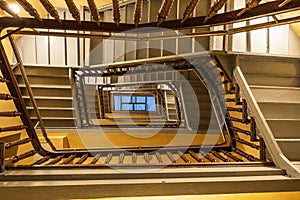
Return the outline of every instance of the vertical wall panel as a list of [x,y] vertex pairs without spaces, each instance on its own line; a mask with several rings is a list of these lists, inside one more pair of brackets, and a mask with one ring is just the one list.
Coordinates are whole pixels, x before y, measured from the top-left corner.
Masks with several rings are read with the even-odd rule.
[[36,46],[37,60],[37,64],[48,65],[49,63],[49,51],[48,46],[49,42],[48,40],[48,36],[36,36]]
[[[192,45],[192,39],[190,38],[181,38],[183,39],[178,39],[178,48],[177,50],[178,54],[191,53],[193,48]],[[178,0],[178,7],[177,5],[178,11],[178,18],[181,18],[185,10],[185,9],[189,2],[189,0]],[[192,33],[192,29],[186,29],[179,32],[182,34],[188,34]]]
[[[209,37],[195,37],[195,48],[194,46],[195,52],[203,51],[201,50],[205,49],[203,50],[209,50]],[[207,15],[208,11],[210,7],[210,5],[208,1],[206,0],[200,0],[196,8],[195,9],[195,15],[198,16],[203,16]],[[195,28],[195,32],[198,32],[209,31],[209,30],[208,26],[207,28]]]
[[[162,41],[160,40],[156,40],[154,41],[149,41],[149,57],[160,57],[162,54],[161,47],[162,49]],[[156,22],[157,20],[158,12],[160,8],[162,0],[151,0],[149,3],[150,8],[149,13],[149,20],[152,22]],[[148,35],[151,37],[160,37],[162,33],[158,32],[156,33],[152,33]]]
[[[127,41],[121,40],[114,40],[114,62],[124,61],[125,59],[125,54],[124,56],[125,50],[125,43],[127,43]],[[122,23],[126,23],[127,19],[126,20],[127,14],[127,9],[126,11],[127,6],[120,8],[121,22]],[[125,36],[124,34],[121,35]]]
[[271,27],[269,30],[270,37],[269,35],[270,41],[270,53],[273,54],[287,54],[288,52],[288,41],[289,29],[289,25],[282,25],[284,26]]
[[[19,51],[21,59],[23,60],[23,37],[20,37],[16,40],[15,41],[17,48]],[[13,63],[16,63],[16,58],[13,52]]]
[[[78,61],[78,39],[76,38],[67,37],[66,39],[66,43],[67,61],[67,65],[70,66],[79,66]],[[72,15],[71,16],[70,12],[66,11],[65,14],[66,20],[73,20]],[[68,33],[77,33],[77,31],[65,31]]]
[[[114,58],[114,41],[112,40],[106,39],[104,40],[103,41],[103,63],[112,63]],[[104,20],[107,22],[113,22],[113,15],[112,10],[108,10],[104,12]]]
[[26,64],[36,64],[36,55],[35,36],[28,35],[24,35],[23,38],[23,45],[22,43],[23,49],[22,48],[23,53],[23,63]]
[[[85,57],[85,66],[89,66],[90,64],[89,62],[90,58],[89,60],[90,52],[90,40],[89,38],[85,38],[84,41],[84,45],[85,51],[84,49]],[[90,12],[85,10],[84,13],[84,21],[91,21],[91,14]],[[85,31],[86,34],[90,34],[90,32],[89,31]]]
[[[234,34],[232,38],[233,38],[232,45],[232,51],[243,52],[245,52],[247,49],[247,33],[245,32],[242,33]],[[245,7],[246,3],[245,0],[235,0],[234,3],[234,10],[240,9]],[[242,22],[238,23],[234,23],[233,25],[233,28],[237,28],[242,27],[246,25],[246,22]]]
[[[214,36],[212,37],[211,38],[213,46],[212,44],[213,51],[214,50],[223,50],[223,45],[224,41],[223,40],[223,36]],[[222,30],[224,30],[224,26],[218,26],[211,28],[215,31]]]
[[[148,47],[149,43],[146,41],[137,41],[137,50],[136,55],[137,59],[141,59],[146,58],[148,57],[149,51]],[[145,23],[149,22],[149,1],[145,0],[143,0],[143,5],[142,12],[141,23]]]
[[[90,65],[95,65],[102,64],[103,62],[103,39],[91,39],[90,42],[90,47],[91,51],[90,56]],[[104,13],[102,12],[100,12],[100,18],[102,22],[104,18]]]
[[[49,46],[50,52],[50,65],[65,65],[65,41],[64,37],[60,37],[50,36],[49,38],[49,42],[50,48]],[[64,15],[64,11],[62,10],[58,10],[58,13],[61,19],[63,19]],[[63,32],[65,31],[55,30],[51,30],[54,32]],[[51,19],[52,19],[52,17],[48,17]]]
[[[224,40],[224,36],[214,36],[210,38],[212,43],[212,46],[213,50],[224,50],[224,45],[225,47]],[[216,26],[210,29],[213,31],[216,31],[223,30],[226,28],[223,26]],[[225,6],[223,6],[221,10],[218,11],[218,13],[224,13],[225,11]],[[214,4],[214,0],[212,0],[211,3],[212,6]]]
[[[262,53],[267,53],[267,46],[268,40],[267,42],[268,35],[267,37],[268,31],[268,29],[260,29],[258,30],[252,31],[250,32],[251,52]],[[250,21],[250,25],[258,24],[259,23],[263,23],[268,21],[268,18],[259,18]]]
[[289,34],[288,36],[289,40],[288,38],[289,44],[289,48],[288,50],[289,54],[294,55],[300,55],[300,40],[299,35],[298,37],[290,26],[289,29]]
[[[176,54],[177,40],[178,39],[167,39],[162,41],[163,49],[164,51],[162,53],[163,56],[173,55]],[[177,4],[179,0],[174,0],[173,5],[168,16],[167,20],[170,20],[177,19]],[[172,36],[176,35],[176,32],[172,30],[168,31],[167,30],[163,32],[163,36]]]

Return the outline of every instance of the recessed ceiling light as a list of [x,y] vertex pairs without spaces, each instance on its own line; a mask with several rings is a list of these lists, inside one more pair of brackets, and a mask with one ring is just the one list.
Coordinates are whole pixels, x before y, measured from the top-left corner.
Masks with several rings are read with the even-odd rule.
[[20,8],[19,5],[12,3],[13,4],[9,4],[9,8],[15,13],[18,14],[20,12]]

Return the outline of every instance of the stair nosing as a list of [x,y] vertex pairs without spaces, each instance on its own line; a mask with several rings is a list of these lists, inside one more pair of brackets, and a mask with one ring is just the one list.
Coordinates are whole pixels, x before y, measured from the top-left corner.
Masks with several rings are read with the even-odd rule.
[[[68,108],[64,107],[38,107],[39,110],[75,110],[75,108],[71,108],[67,107]],[[31,110],[35,109],[33,108],[35,107],[26,107],[26,109]]]
[[300,87],[294,87],[286,86],[288,87],[282,86],[275,86],[259,85],[249,85],[250,89],[254,88],[257,89],[277,89],[282,90],[280,89],[293,90],[300,90]]

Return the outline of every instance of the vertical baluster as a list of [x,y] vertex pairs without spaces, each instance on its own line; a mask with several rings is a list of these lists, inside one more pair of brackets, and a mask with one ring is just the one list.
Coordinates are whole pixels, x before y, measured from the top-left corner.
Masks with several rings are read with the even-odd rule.
[[38,20],[42,22],[42,20],[39,14],[38,13],[38,12],[30,3],[25,0],[16,0],[24,9],[26,11],[32,16]]
[[190,159],[189,161],[186,156],[185,156],[183,152],[179,151],[177,152],[181,159],[186,163],[190,163]]
[[69,157],[65,159],[63,163],[60,164],[66,165],[64,164],[68,164],[75,159],[77,155],[75,154],[71,155]]
[[222,9],[222,8],[225,4],[228,1],[226,0],[216,0],[212,7],[211,7],[207,16],[204,20],[203,23],[205,23],[210,19],[215,16],[220,9]]
[[157,22],[157,26],[158,26],[163,22],[165,21],[170,11],[173,4],[173,1],[175,0],[164,0],[160,8],[158,15]]
[[119,27],[119,26],[121,19],[120,11],[119,0],[112,0],[113,10],[113,19],[117,27]]
[[109,153],[106,158],[105,163],[105,164],[109,164],[113,156],[112,153]]
[[141,20],[142,12],[143,0],[136,0],[136,3],[134,13],[134,19],[135,27],[137,28]]
[[100,16],[96,5],[94,0],[87,0],[91,13],[95,22],[96,22],[99,27],[100,25]]
[[203,159],[200,158],[195,152],[191,151],[189,151],[190,154],[196,161],[201,163],[204,162]]
[[250,118],[250,140],[253,141],[258,141],[256,129],[256,124],[255,119],[252,115]]
[[252,155],[248,154],[240,149],[236,148],[234,148],[234,152],[244,157],[248,160],[251,161],[258,161],[260,160],[256,158]]
[[62,23],[62,22],[59,17],[59,15],[57,11],[53,5],[48,1],[50,0],[40,0],[40,1],[43,6],[47,11],[54,19],[60,23]]
[[172,163],[177,163],[177,162],[173,156],[173,154],[171,152],[167,151],[167,155],[169,159],[171,162]]
[[0,112],[0,116],[3,117],[12,117],[21,116],[22,114],[22,113],[15,111],[8,111],[6,112]]
[[118,164],[123,164],[125,156],[124,152],[123,154],[122,152],[119,156]]
[[50,156],[46,156],[38,160],[31,164],[32,165],[40,165],[48,161],[51,157]]
[[73,1],[74,0],[65,0],[65,1],[70,12],[72,16],[78,23],[79,24],[81,25],[80,14],[79,9],[78,9]]
[[132,154],[132,163],[135,164],[137,163],[137,155],[134,151]]
[[235,101],[236,105],[239,105],[240,103],[240,89],[238,84],[236,84],[235,89]]
[[216,162],[216,160],[212,158],[212,157],[208,155],[208,153],[201,151],[198,152],[204,157],[211,162]]
[[28,143],[33,140],[30,138],[25,138],[23,139],[11,142],[6,143],[5,145],[5,149],[8,149],[12,147]]
[[19,161],[32,156],[36,154],[36,151],[35,150],[31,150],[29,151],[28,151],[22,154],[13,156],[5,161],[9,162],[7,163],[15,163]]
[[1,76],[0,77],[0,82],[3,83],[9,83],[10,81]]
[[237,14],[237,16],[241,16],[242,15],[246,12],[258,6],[261,0],[253,0],[249,1],[246,5],[246,7]]
[[278,8],[284,7],[284,6],[292,1],[293,0],[286,0],[284,1],[278,5]]
[[10,15],[19,19],[21,19],[9,6],[7,2],[3,0],[0,0],[0,8],[5,11]]
[[53,159],[53,160],[46,164],[47,165],[53,165],[57,163],[63,159],[64,157],[64,155],[60,155],[62,156],[59,156]]
[[82,155],[82,157],[74,164],[81,164],[88,158],[89,154],[86,154]]
[[229,162],[229,160],[224,157],[216,151],[212,151],[212,154],[216,157],[224,162]]
[[144,153],[144,158],[146,163],[149,164],[150,162],[149,154],[148,153]]
[[156,156],[158,161],[160,164],[164,162],[163,161],[159,152],[156,152]]
[[263,138],[260,138],[260,160],[262,161],[266,161],[266,146],[264,141]]
[[94,159],[92,160],[90,164],[96,164],[101,157],[101,156],[100,152],[99,154],[95,155]]
[[5,168],[4,164],[5,162],[5,146],[3,141],[0,141],[0,173],[4,172]]
[[247,123],[248,119],[248,115],[247,108],[248,110],[247,106],[247,103],[245,99],[242,99],[242,121],[243,123]]
[[190,1],[185,10],[182,17],[181,24],[183,24],[187,19],[191,17],[193,12],[199,1],[200,0],[190,0]]
[[232,159],[237,162],[243,162],[243,160],[238,158],[229,152],[224,150],[222,150],[220,151],[228,157]]

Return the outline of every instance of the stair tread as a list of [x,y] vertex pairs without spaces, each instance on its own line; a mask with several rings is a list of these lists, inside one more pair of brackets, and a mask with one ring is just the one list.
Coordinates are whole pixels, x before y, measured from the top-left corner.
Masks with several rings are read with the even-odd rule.
[[299,138],[276,138],[274,139],[278,142],[300,142],[300,136],[299,134]]
[[[71,108],[61,107],[38,107],[39,110],[75,110],[75,108]],[[25,107],[30,110],[35,109],[32,107]]]
[[[60,89],[71,89],[71,86],[69,85],[57,85],[41,84],[42,85],[38,84],[30,84],[30,87],[33,88],[45,88]],[[19,84],[19,87],[26,87],[26,85],[24,84]]]
[[[257,166],[248,166],[244,167],[238,166],[226,166],[222,167],[199,168],[178,168],[174,169],[170,168],[155,170],[149,174],[159,174],[164,175],[168,174],[189,173],[195,173],[200,175],[198,176],[204,176],[208,173],[215,173],[213,172],[221,173],[225,173],[230,172],[234,173],[239,172],[246,172],[267,171],[282,174],[284,170],[275,167]],[[51,171],[47,170],[26,170],[18,171],[20,170],[15,171],[13,170],[5,172],[8,176],[28,176],[26,175],[35,176],[39,176],[46,175],[53,176],[51,175],[68,176],[71,174],[76,175],[112,175],[125,174],[123,175],[129,174],[126,172],[118,171],[111,169],[82,169],[78,170],[70,169],[52,169]],[[133,176],[136,174],[130,174],[128,176]],[[149,173],[144,173],[147,174]]]
[[[52,97],[46,96],[36,96],[33,98],[38,99],[47,99],[51,100],[49,99],[53,100],[51,99],[64,100],[73,100],[73,97],[54,97],[50,96]],[[24,99],[28,99],[31,97],[27,96],[23,96]]]
[[[43,120],[74,120],[77,118],[69,117],[42,117]],[[30,117],[30,119],[37,119],[37,117]]]
[[[48,74],[43,74],[45,75],[41,74],[29,74],[31,73],[27,74],[29,73],[25,74],[28,76],[26,77],[45,77],[45,78],[49,77],[54,78],[52,77],[63,78],[69,78],[69,75],[67,74],[63,75],[65,74],[50,74],[52,73]],[[19,72],[15,72],[16,77],[17,76],[21,76],[22,74]]]

